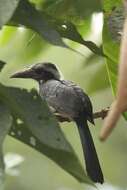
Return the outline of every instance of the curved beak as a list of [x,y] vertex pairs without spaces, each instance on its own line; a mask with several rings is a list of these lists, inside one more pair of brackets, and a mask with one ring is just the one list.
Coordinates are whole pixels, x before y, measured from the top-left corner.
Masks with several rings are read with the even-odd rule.
[[15,73],[10,76],[10,78],[34,78],[34,71],[32,69],[29,69],[21,71]]

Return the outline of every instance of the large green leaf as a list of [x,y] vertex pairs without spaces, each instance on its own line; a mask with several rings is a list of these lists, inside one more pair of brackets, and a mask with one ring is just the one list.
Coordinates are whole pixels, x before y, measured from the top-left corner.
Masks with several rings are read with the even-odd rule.
[[67,47],[67,46],[62,40],[59,34],[48,22],[45,14],[37,10],[36,9],[33,5],[26,0],[21,0],[19,3],[17,8],[12,18],[11,17],[11,21],[18,24],[19,25],[23,25],[27,27],[32,29],[38,33],[46,40],[51,43],[55,45],[58,45],[63,47]]
[[90,41],[88,41],[84,40],[80,33],[78,31],[75,25],[72,23],[68,21],[62,21],[57,19],[56,21],[55,18],[52,22],[52,23],[55,27],[58,32],[60,33],[61,37],[63,37],[71,40],[81,44],[82,45],[86,46],[88,48],[94,53],[98,55],[104,56],[104,54],[100,46],[99,48],[94,42]]
[[0,0],[0,27],[1,27],[8,22],[11,17],[12,17],[13,13],[15,10],[20,0],[10,0],[12,1],[8,0]]
[[78,160],[73,149],[65,137],[60,128],[55,118],[51,113],[45,101],[40,98],[35,90],[29,92],[26,90],[17,88],[7,87],[0,85],[0,99],[8,106],[11,111],[14,118],[14,123],[11,129],[10,134],[21,141],[33,147],[37,150],[44,154],[54,161],[64,169],[80,181],[90,183],[90,180],[86,176],[83,169]]
[[109,21],[110,17],[112,13],[113,10],[114,12],[114,7],[116,8],[121,7],[121,1],[119,0],[109,1],[111,0],[105,0],[104,3],[105,17],[103,31],[103,48],[104,52],[107,56],[106,61],[107,67],[109,78],[112,88],[115,94],[116,89],[117,79],[118,67],[119,57],[119,53],[120,43],[114,39],[110,30]]
[[[12,137],[24,143],[50,158],[52,160],[62,168],[69,173],[74,177],[81,182],[92,184],[91,182],[85,174],[83,169],[73,151],[68,152],[58,149],[52,147],[44,144],[27,128],[24,123],[20,123],[20,121],[17,117],[16,119],[15,117],[14,122],[9,133]],[[58,140],[59,142],[59,139]]]
[[31,4],[26,0],[22,0],[16,10],[12,18],[11,17],[11,22],[8,23],[11,24],[18,25],[20,24],[32,29],[38,33],[47,41],[54,45],[56,45],[68,48],[72,50],[72,49],[67,46],[63,41],[62,39],[63,37],[74,41],[79,43],[87,47],[93,52],[96,54],[100,55],[104,55],[101,48],[97,47],[98,46],[94,43],[90,41],[85,41],[76,28],[76,26],[72,23],[67,21],[59,20],[58,18],[56,19],[44,13],[46,12],[42,11],[41,12],[38,10]]
[[[106,59],[107,69],[111,86],[114,94],[116,93],[117,84],[118,72],[118,68],[120,49],[120,41],[118,40],[119,38],[119,32],[118,34],[119,28],[120,30],[122,26],[124,21],[124,16],[123,18],[124,12],[123,14],[124,10],[120,7],[122,7],[122,3],[121,0],[115,0],[111,1],[109,0],[105,0],[104,2],[105,16],[105,20],[103,30],[103,50],[107,57]],[[127,121],[127,113],[124,113],[124,116]],[[113,19],[112,21],[109,19]],[[111,26],[111,23],[112,24],[114,25]],[[110,25],[109,24],[110,21]],[[114,27],[116,28],[113,28]]]
[[[101,1],[99,0],[80,0],[47,0],[49,1],[45,0],[41,2],[41,8],[47,13],[57,18],[59,17],[60,18],[65,19],[71,21],[80,21],[84,19],[84,17],[89,16],[94,12],[100,11],[101,9]],[[37,1],[33,0],[31,1],[35,2]]]

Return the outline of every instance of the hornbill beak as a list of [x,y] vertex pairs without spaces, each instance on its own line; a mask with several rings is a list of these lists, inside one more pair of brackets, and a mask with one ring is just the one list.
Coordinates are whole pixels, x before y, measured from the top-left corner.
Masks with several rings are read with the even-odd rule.
[[29,69],[17,72],[11,75],[10,78],[34,78],[35,73],[34,72],[31,68]]

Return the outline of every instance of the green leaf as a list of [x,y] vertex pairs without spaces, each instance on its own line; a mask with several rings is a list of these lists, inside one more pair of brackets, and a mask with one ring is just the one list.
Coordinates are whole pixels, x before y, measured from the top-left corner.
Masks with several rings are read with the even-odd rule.
[[84,40],[80,33],[78,31],[76,27],[73,23],[66,21],[61,21],[57,19],[58,20],[53,20],[52,22],[58,32],[60,33],[61,37],[63,37],[71,40],[81,44],[87,47],[88,48],[94,53],[98,55],[104,56],[104,54],[102,50],[102,48],[98,47],[96,44],[91,41],[88,41]]
[[70,151],[71,149],[68,142],[65,139],[56,120],[53,116],[49,110],[47,105],[45,101],[40,98],[40,97],[35,90],[33,90],[29,93],[27,90],[23,89],[7,87],[5,87],[2,85],[0,85],[0,95],[4,101],[9,107],[12,112],[12,114],[16,116],[23,121],[26,125],[38,139],[45,144],[54,148],[61,149],[66,151]]
[[94,53],[98,55],[104,56],[104,55],[101,48],[97,47],[98,46],[94,43],[90,41],[85,41],[80,34],[76,28],[76,26],[70,22],[66,21],[62,21],[58,19],[55,19],[48,15],[47,15],[43,12],[41,12],[38,10],[28,2],[25,0],[24,0],[20,2],[18,8],[17,8],[15,13],[12,18],[10,24],[16,24],[14,25],[20,24],[32,29],[38,33],[46,40],[52,44],[68,48],[71,50],[76,52],[77,51],[70,48],[64,43],[62,39],[63,37],[69,39],[86,46],[88,48]]
[[80,0],[59,0],[43,0],[41,4],[41,9],[50,15],[56,18],[66,19],[66,20],[74,22],[78,22],[82,20],[86,17],[91,15],[94,12],[100,11],[101,9],[101,1],[99,0]]
[[16,119],[15,117],[14,122],[9,133],[10,135],[11,136],[16,139],[19,140],[24,143],[38,151],[43,154],[50,158],[52,160],[62,168],[69,173],[74,177],[81,182],[86,182],[84,183],[92,184],[90,180],[89,180],[87,176],[85,176],[84,171],[77,158],[74,154],[74,152],[68,152],[58,149],[52,147],[44,144],[29,130],[25,124],[21,122],[17,117]]
[[97,12],[102,10],[101,4],[101,0],[93,0],[95,1],[91,0],[87,1],[89,0],[79,0],[75,1],[73,0],[74,5],[76,10],[77,10],[78,14],[84,18],[84,17],[89,16],[94,12]]
[[0,61],[0,72],[2,70],[6,63],[7,62],[5,62],[1,60]]
[[[109,13],[115,8],[122,5],[122,1],[120,0],[115,0],[109,1],[111,0],[106,0],[103,2],[103,6],[105,13]],[[110,16],[106,14],[105,14],[105,16]]]
[[[123,14],[123,9],[121,9],[122,5],[122,2],[119,0],[113,0],[113,2],[109,1],[111,0],[106,0],[104,3],[105,15],[105,19],[103,31],[103,46],[104,52],[107,56],[106,61],[109,78],[109,79],[112,89],[114,96],[116,93],[117,84],[118,74],[118,67],[120,51],[120,44],[118,38],[117,40],[117,32],[120,27],[121,28],[124,19]],[[109,25],[109,21],[111,17],[112,13],[116,10],[117,11],[115,14],[116,19],[113,19],[113,21],[118,23],[115,26],[114,23],[113,24],[113,26],[118,27],[117,29],[113,31],[113,35],[111,29]],[[123,114],[125,119],[127,120],[127,112],[126,112]],[[116,33],[114,33],[115,31]]]
[[45,40],[54,45],[62,46],[67,48],[67,46],[62,40],[59,34],[48,22],[45,14],[37,10],[36,9],[33,5],[26,0],[21,0],[12,18],[11,19],[12,23],[17,23],[18,25],[22,25],[32,29],[33,30],[40,34]]
[[2,180],[4,180],[4,168],[3,153],[3,143],[8,133],[12,123],[12,118],[10,114],[10,112],[4,104],[0,102],[0,187],[3,182]]
[[0,0],[0,27],[1,27],[8,22],[11,17],[12,17],[13,13],[15,10],[20,0],[10,0],[12,1],[8,0]]
[[15,119],[15,125],[12,126],[10,133],[11,135],[15,134],[14,137],[29,145],[33,147],[35,145],[35,149],[41,152],[53,160],[60,166],[72,175],[77,179],[82,182],[90,182],[86,176],[83,169],[78,160],[73,149],[65,137],[60,128],[55,118],[51,113],[45,101],[40,98],[35,90],[33,90],[30,92],[24,89],[14,88],[10,87],[6,87],[0,84],[0,99],[7,104],[12,113],[12,114]]
[[[112,1],[114,2],[107,0],[104,2],[105,16],[103,31],[103,48],[104,52],[106,55],[107,56],[106,61],[108,74],[110,83],[114,93],[116,92],[117,77],[118,71],[119,54],[120,50],[120,43],[117,43],[119,42],[113,39],[112,34],[109,27],[109,18],[111,15],[114,8],[114,7],[116,8],[121,7],[122,3],[121,1],[121,4],[119,0]],[[123,23],[123,20],[122,21]]]

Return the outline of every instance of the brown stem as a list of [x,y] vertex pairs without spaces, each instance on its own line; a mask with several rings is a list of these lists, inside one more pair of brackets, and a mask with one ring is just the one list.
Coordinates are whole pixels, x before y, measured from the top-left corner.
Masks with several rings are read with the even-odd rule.
[[109,111],[109,108],[104,108],[106,109],[103,109],[100,111],[93,113],[94,120],[95,119],[99,118],[104,119],[106,117]]
[[[106,109],[103,109],[100,111],[93,113],[93,115],[94,119],[98,119],[99,118],[104,119],[106,117],[109,110],[109,108],[104,108]],[[68,118],[62,117],[61,115],[57,114],[55,114],[55,115],[59,122],[70,122],[72,121]]]

